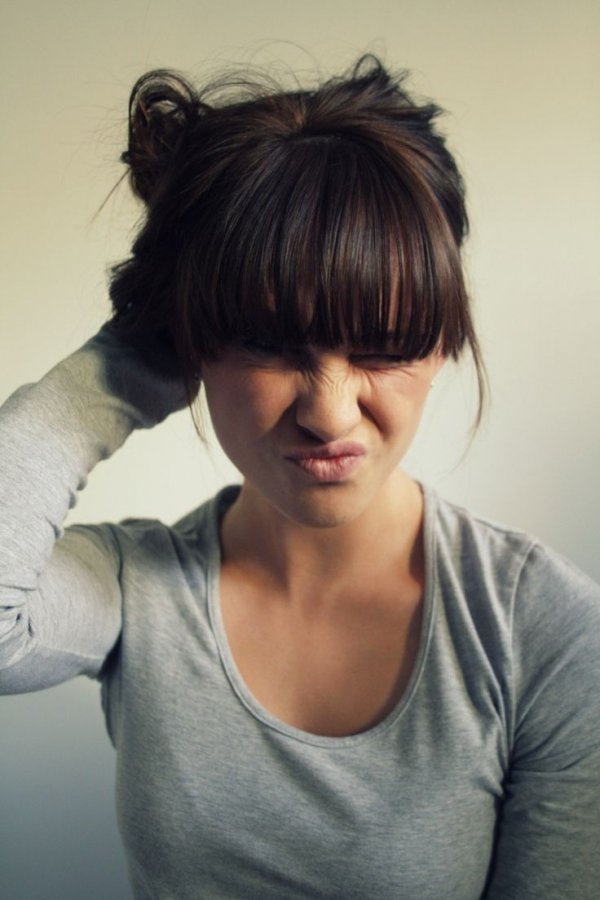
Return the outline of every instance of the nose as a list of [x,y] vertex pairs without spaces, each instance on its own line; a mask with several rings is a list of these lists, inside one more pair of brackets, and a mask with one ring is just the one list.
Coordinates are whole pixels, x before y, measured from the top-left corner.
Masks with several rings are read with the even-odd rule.
[[323,442],[329,442],[348,437],[361,420],[362,413],[359,401],[359,384],[356,374],[352,372],[347,359],[334,357],[330,358],[322,356],[309,372],[303,373],[295,404],[296,422],[300,428]]

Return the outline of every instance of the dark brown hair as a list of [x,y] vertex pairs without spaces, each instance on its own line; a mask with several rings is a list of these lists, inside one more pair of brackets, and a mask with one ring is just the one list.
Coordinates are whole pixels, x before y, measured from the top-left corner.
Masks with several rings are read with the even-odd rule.
[[296,347],[307,341],[323,347],[390,348],[408,359],[424,358],[435,349],[456,360],[466,344],[470,347],[478,376],[480,419],[485,391],[485,374],[471,316],[460,252],[468,228],[463,180],[435,122],[442,110],[432,103],[417,104],[404,87],[406,73],[390,74],[376,57],[366,54],[346,73],[309,90],[285,90],[271,81],[229,77],[199,92],[180,74],[158,69],[139,78],[129,100],[129,146],[122,159],[129,165],[132,188],[146,205],[146,215],[129,259],[113,268],[110,289],[115,321],[124,336],[148,348],[156,339],[172,347],[192,407],[202,360],[214,359],[226,344],[255,337]]

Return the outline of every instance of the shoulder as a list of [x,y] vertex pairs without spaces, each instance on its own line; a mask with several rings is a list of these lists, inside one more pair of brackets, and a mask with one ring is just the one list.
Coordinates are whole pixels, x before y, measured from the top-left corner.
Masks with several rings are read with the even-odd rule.
[[425,488],[426,509],[425,530],[428,554],[431,560],[431,576],[439,586],[446,607],[463,609],[477,626],[496,635],[510,628],[513,606],[523,570],[527,565],[536,543],[534,538],[521,530],[510,528],[483,518],[456,504],[442,498],[434,491]]
[[490,521],[440,497],[435,492],[426,490],[426,533],[434,568],[434,576],[446,605],[466,612],[477,629],[494,641],[501,639],[507,652],[516,658],[547,659],[554,653],[564,658],[566,642],[581,647],[583,655],[600,657],[600,586],[562,555],[528,533]]
[[159,519],[131,517],[115,523],[94,526],[98,530],[104,531],[119,551],[123,567],[148,567],[152,572],[161,571],[169,561],[177,560],[180,566],[188,559],[196,563],[207,559],[214,553],[218,543],[218,522],[223,511],[236,496],[239,488],[233,485],[224,488],[172,524],[167,524]]
[[457,558],[481,554],[485,560],[497,564],[505,562],[516,556],[522,561],[536,542],[536,538],[521,529],[511,527],[475,513],[459,504],[445,499],[430,488],[424,488],[427,507],[438,545]]
[[[441,498],[431,491],[428,498],[438,577],[445,602],[469,610],[469,622],[474,626],[483,645],[501,650],[515,704],[515,728],[521,723],[536,724],[528,735],[545,733],[549,723],[562,724],[565,717],[584,731],[600,718],[600,587],[568,559],[531,535],[487,520]],[[595,724],[594,741],[600,740]]]
[[536,537],[520,529],[509,527],[476,514],[455,503],[443,499],[433,491],[426,489],[427,502],[430,518],[429,527],[438,560],[442,566],[460,573],[467,582],[485,580],[489,587],[500,584],[509,589],[514,601],[518,600],[520,605],[547,611],[549,607],[556,605],[563,608],[571,602],[600,613],[600,586],[563,555],[546,545]]

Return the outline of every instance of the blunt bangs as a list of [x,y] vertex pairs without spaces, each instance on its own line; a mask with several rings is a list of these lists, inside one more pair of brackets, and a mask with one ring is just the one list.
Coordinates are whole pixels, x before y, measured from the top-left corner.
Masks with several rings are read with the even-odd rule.
[[188,217],[198,216],[195,227],[182,229],[194,235],[186,248],[186,260],[180,267],[179,295],[188,294],[186,304],[196,339],[188,349],[198,366],[203,358],[215,358],[227,344],[257,337],[296,347],[306,343],[331,349],[342,346],[369,349],[391,348],[408,360],[423,358],[439,347],[445,355],[457,357],[465,340],[465,325],[461,312],[466,300],[459,250],[428,181],[391,164],[378,146],[337,135],[308,133],[276,140],[258,161],[250,177],[247,158],[221,178],[231,186],[227,192],[220,183],[213,186],[216,195],[226,199],[221,208],[203,197],[202,207],[213,210],[208,222],[205,212],[190,209]]

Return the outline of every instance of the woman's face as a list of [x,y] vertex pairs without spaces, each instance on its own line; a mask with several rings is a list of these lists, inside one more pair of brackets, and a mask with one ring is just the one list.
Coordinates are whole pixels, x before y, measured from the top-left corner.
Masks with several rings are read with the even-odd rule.
[[260,343],[228,348],[218,360],[204,365],[202,375],[214,429],[223,450],[245,478],[244,489],[257,494],[290,520],[315,527],[330,527],[352,521],[378,497],[410,445],[417,430],[432,381],[444,360],[436,353],[423,360],[405,363],[392,354],[376,354],[370,351],[328,350],[310,346],[290,351]]

